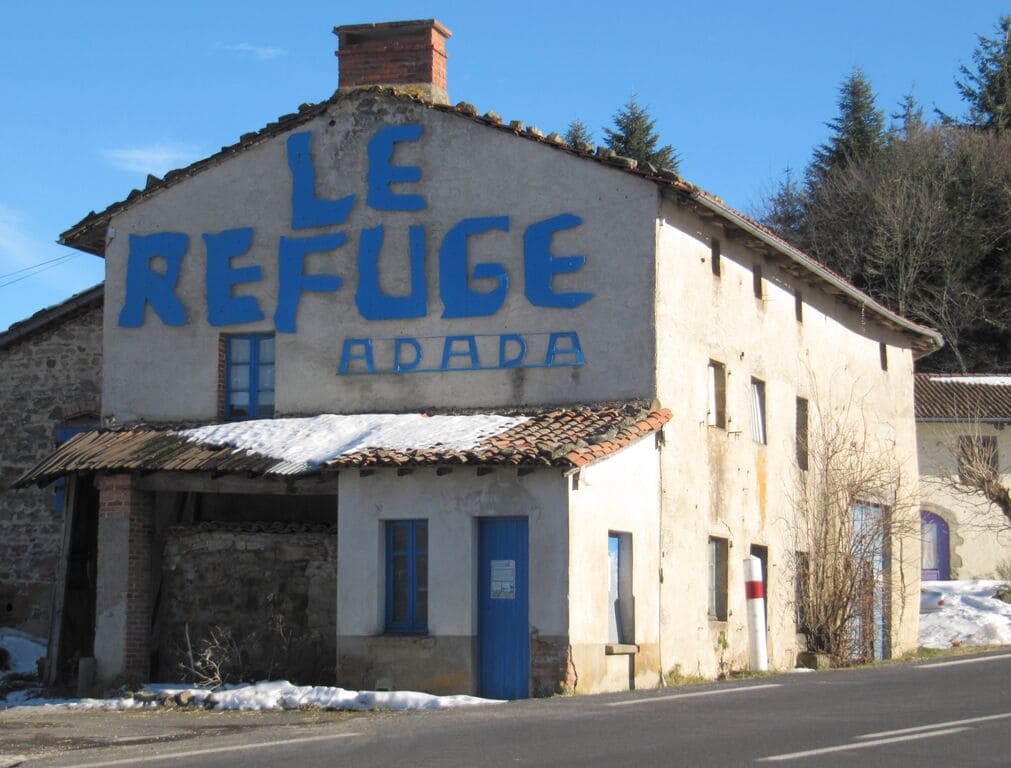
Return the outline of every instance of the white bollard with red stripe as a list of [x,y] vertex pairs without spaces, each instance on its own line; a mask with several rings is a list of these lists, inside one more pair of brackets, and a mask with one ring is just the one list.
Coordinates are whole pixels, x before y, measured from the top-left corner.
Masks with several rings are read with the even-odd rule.
[[768,671],[768,660],[764,588],[761,559],[754,556],[750,556],[744,560],[744,569],[748,622],[750,661],[750,668],[755,671]]

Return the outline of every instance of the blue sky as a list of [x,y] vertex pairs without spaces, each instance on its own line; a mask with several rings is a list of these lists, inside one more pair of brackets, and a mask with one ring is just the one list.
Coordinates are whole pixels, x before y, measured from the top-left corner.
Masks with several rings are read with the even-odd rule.
[[652,111],[662,138],[680,151],[683,176],[750,212],[787,166],[803,170],[813,147],[828,136],[824,123],[835,115],[838,83],[857,65],[868,74],[887,113],[911,90],[928,107],[960,115],[963,109],[953,82],[960,63],[970,63],[977,33],[991,34],[1004,7],[998,2],[851,0],[846,3],[726,0],[721,3],[645,2],[624,6],[590,0],[548,3],[514,2],[305,0],[295,3],[223,0],[83,3],[6,3],[0,33],[0,148],[0,329],[103,279],[103,260],[55,245],[59,232],[144,184],[145,178],[202,158],[303,103],[326,99],[337,86],[334,25],[437,17],[454,32],[448,44],[450,97],[545,129],[563,131],[573,118],[583,119],[601,142],[602,128],[633,91]]

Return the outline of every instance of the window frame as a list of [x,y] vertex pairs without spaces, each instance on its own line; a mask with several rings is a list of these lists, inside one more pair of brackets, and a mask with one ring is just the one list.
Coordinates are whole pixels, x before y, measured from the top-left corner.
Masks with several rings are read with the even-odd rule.
[[[264,418],[273,418],[277,400],[269,406],[270,410],[269,414],[260,413],[260,400],[262,393],[269,392],[276,396],[276,379],[271,387],[262,387],[260,383],[262,371],[267,366],[272,366],[276,378],[276,338],[274,333],[224,334],[224,360],[223,371],[224,387],[222,417],[230,421],[252,420]],[[233,402],[232,365],[249,365],[248,387],[249,401],[245,407],[246,414],[236,413],[236,407]],[[244,363],[233,363],[233,344],[237,341],[247,341],[249,345],[249,361]],[[262,352],[261,345],[268,341],[273,345],[272,362],[264,363],[260,360]]]
[[755,443],[762,445],[768,445],[767,423],[767,405],[766,386],[765,381],[751,376],[750,385],[752,420],[752,435]]
[[727,621],[729,617],[728,600],[728,580],[729,542],[725,538],[710,536],[708,540],[708,591],[707,608],[708,616],[711,621]]
[[726,429],[727,424],[726,401],[726,381],[727,377],[725,364],[710,358],[707,369],[707,412],[706,419],[709,426]]
[[795,447],[796,451],[796,459],[798,467],[803,470],[808,470],[809,466],[809,400],[803,397],[797,396],[796,401]]
[[[612,530],[608,532],[608,630],[608,644],[634,645],[635,630],[632,562],[633,564],[632,533]],[[616,555],[612,561],[612,552]],[[611,622],[614,618],[613,627]],[[614,583],[612,590],[612,579]]]
[[[388,634],[428,634],[428,519],[423,519],[385,520],[385,592],[384,631]],[[394,618],[398,615],[394,583],[395,558],[399,554],[405,554],[407,558],[406,620],[400,622]],[[402,526],[407,532],[407,548],[401,552],[394,549],[394,531]],[[425,529],[424,547],[419,547],[417,534],[420,529]],[[423,570],[424,586],[419,589],[419,575]],[[419,555],[424,555],[424,566],[419,565]]]

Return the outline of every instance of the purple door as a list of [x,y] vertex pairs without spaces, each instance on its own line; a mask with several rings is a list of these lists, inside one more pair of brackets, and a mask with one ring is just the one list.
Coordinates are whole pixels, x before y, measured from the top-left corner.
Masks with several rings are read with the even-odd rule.
[[921,509],[922,568],[921,579],[925,581],[950,580],[949,527],[945,520],[938,515]]

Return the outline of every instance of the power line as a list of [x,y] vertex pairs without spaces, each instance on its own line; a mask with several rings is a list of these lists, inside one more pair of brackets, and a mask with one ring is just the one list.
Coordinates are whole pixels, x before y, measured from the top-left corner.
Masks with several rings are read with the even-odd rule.
[[[5,288],[21,281],[37,275],[48,270],[61,265],[77,256],[79,254],[69,254],[69,255],[43,263],[42,265],[36,265],[34,271],[4,282],[0,283],[0,288]],[[19,273],[10,273],[14,275]],[[20,272],[25,270],[18,270]]]
[[0,274],[0,280],[15,275],[55,262],[68,259],[70,257],[77,254],[69,253],[71,254],[66,253],[61,255],[8,273]]

